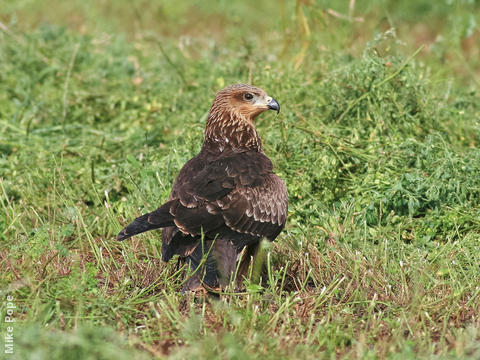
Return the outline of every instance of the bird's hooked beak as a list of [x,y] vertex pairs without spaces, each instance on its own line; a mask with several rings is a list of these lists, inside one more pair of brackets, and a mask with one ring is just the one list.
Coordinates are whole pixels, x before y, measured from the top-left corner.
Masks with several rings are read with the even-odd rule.
[[277,115],[280,111],[280,106],[277,101],[273,98],[272,97],[268,97],[266,98],[267,102],[267,105],[268,109],[277,111]]

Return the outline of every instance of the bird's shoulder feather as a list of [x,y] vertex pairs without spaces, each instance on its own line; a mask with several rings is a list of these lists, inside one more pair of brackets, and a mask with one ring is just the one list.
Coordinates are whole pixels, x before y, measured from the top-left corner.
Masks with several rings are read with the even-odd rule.
[[213,201],[223,197],[238,187],[256,187],[262,185],[267,175],[272,173],[273,166],[269,158],[262,153],[254,151],[246,151],[242,152],[226,151],[219,154],[202,150],[200,154],[188,161],[181,170],[172,188],[172,197],[180,199],[182,203],[186,206],[196,203],[200,200]]

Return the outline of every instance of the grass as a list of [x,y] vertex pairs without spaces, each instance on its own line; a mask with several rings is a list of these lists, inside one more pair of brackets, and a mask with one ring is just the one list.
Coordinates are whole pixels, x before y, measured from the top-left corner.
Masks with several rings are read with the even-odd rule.
[[[75,1],[50,3],[32,0],[2,3],[0,15],[0,289],[2,317],[7,314],[7,296],[14,297],[14,354],[1,353],[5,359],[72,359],[229,358],[460,359],[480,357],[480,242],[480,99],[479,1],[411,2],[379,1],[337,2],[211,2]],[[159,232],[150,232],[119,244],[114,235],[132,218],[163,203],[181,166],[200,149],[207,110],[216,91],[235,82],[253,82],[280,101],[283,113],[262,115],[257,124],[267,153],[288,185],[290,200],[288,224],[278,241],[264,246],[264,270],[257,281],[246,281],[246,293],[221,295],[220,300],[179,295],[185,270],[161,262]],[[2,340],[9,323],[1,322]]]

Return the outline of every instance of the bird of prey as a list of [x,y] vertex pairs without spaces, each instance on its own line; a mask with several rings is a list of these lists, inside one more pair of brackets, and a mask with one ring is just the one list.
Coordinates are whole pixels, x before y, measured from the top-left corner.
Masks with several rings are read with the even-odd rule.
[[180,171],[175,181],[168,201],[154,211],[138,217],[118,234],[117,240],[124,240],[134,235],[157,228],[163,228],[162,239],[162,257],[165,262],[177,255],[190,266],[190,275],[183,287],[184,292],[201,288],[212,289],[224,288],[237,275],[237,282],[245,274],[251,261],[256,255],[260,242],[264,238],[273,241],[283,229],[287,218],[288,196],[285,184],[273,171],[273,164],[263,151],[261,140],[254,125],[255,117],[267,110],[280,111],[279,103],[259,88],[246,84],[236,84],[225,88],[216,95],[208,115],[203,145],[199,154],[187,162]]

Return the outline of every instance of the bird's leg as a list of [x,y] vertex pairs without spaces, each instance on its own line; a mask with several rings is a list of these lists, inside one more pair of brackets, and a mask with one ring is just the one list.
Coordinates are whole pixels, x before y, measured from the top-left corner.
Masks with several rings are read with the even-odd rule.
[[212,245],[213,247],[212,241],[205,241],[205,244],[199,244],[187,258],[189,266],[189,272],[190,276],[186,281],[182,288],[181,292],[184,293],[191,290],[195,290],[204,285],[211,288],[215,288],[218,284],[217,274],[215,260],[211,253]]
[[238,268],[236,280],[236,285],[239,290],[243,285],[242,283],[244,279],[248,279],[251,278],[254,271],[255,260],[257,256],[260,246],[260,242],[257,242],[250,245],[245,246],[242,251],[240,261]]
[[216,261],[217,269],[217,275],[219,284],[221,288],[225,288],[230,282],[233,278],[235,273],[237,262],[237,250],[232,241],[228,240],[217,239],[214,244],[213,249],[213,253]]

